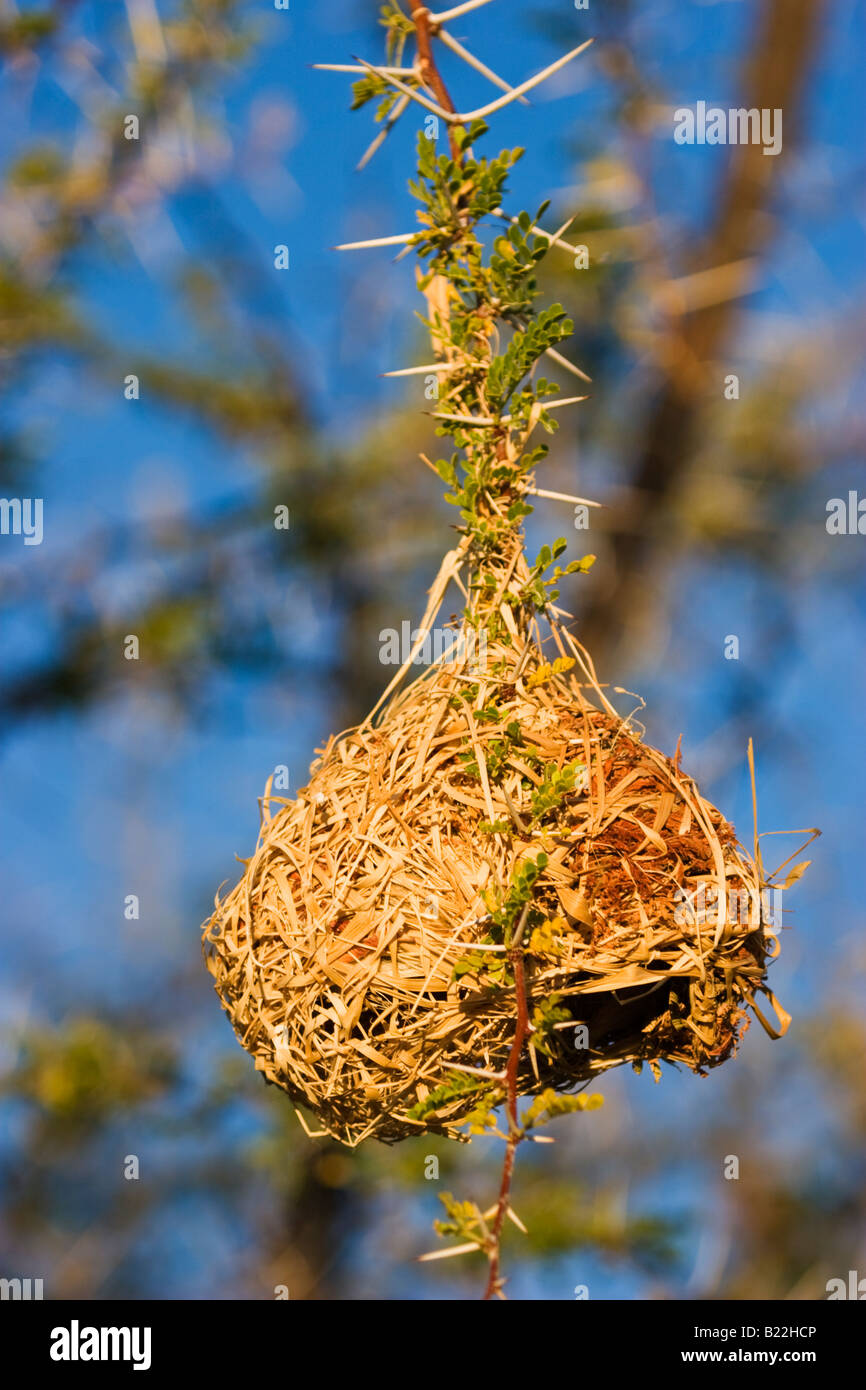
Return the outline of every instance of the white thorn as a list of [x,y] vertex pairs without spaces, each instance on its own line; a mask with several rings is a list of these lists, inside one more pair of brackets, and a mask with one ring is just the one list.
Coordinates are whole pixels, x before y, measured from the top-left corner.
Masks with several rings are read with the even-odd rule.
[[[578,248],[561,240],[562,233],[568,228],[575,219],[573,214],[562,225],[556,232],[552,234],[534,224],[530,224],[529,231],[534,234],[547,240],[550,244],[559,246],[573,254],[577,254]],[[514,225],[519,225],[519,218],[505,213],[500,207],[492,211],[491,215],[506,221]]]
[[565,55],[534,76],[487,105],[468,112],[447,112],[440,106],[406,85],[398,78],[389,74],[387,69],[381,68],[360,59],[365,69],[381,78],[450,124],[465,125],[501,109],[554,74],[590,46],[594,40],[590,39]]
[[[316,63],[311,65],[312,69],[344,73],[357,73],[364,74],[368,69],[360,64],[340,64]],[[378,70],[383,74],[388,74],[400,77],[416,75],[414,68],[384,66]]]
[[[578,497],[554,491],[531,487],[524,490],[530,495],[534,495],[554,500],[559,500],[575,504],[585,505],[592,507],[600,507],[604,504],[592,500]],[[565,1027],[578,1026],[573,1024],[566,1024]]]
[[431,1261],[441,1259],[449,1258],[473,1251],[477,1251],[481,1248],[476,1242],[471,1242],[447,1249],[430,1252],[418,1257],[419,1262]]
[[[467,414],[454,414],[442,412],[429,412],[433,418],[480,427],[490,427],[498,424],[505,425],[510,424],[513,418],[511,414],[503,415],[497,419],[489,416],[475,416]],[[588,396],[563,398],[547,403],[539,402],[544,410],[554,409],[587,400]]]
[[579,368],[559,353],[554,348],[546,348],[545,353],[559,364],[587,383],[591,383],[592,379]]
[[358,172],[364,169],[378,149],[379,149],[397,121],[409,105],[409,98],[406,94],[401,96],[394,106],[381,129],[362,156],[356,168]]
[[374,248],[383,246],[400,245],[410,242],[418,233],[410,233],[371,239],[337,245],[333,249],[339,251]]
[[[450,414],[442,412],[429,412],[433,418],[476,426],[483,427],[489,427],[501,422],[489,417],[455,414]],[[503,423],[511,417],[503,417],[502,422]]]
[[508,1206],[506,1214],[513,1223],[523,1234],[528,1235],[528,1231],[526,1227],[511,1207]]
[[430,23],[437,25],[447,22],[452,19],[457,18],[491,1],[489,0],[464,0],[466,1],[450,10],[437,14],[427,12]]
[[506,1072],[496,1072],[482,1068],[471,1067],[466,1065],[449,1062],[449,1069],[457,1070],[471,1076],[475,1076],[499,1082],[506,1081]]
[[366,62],[366,60],[361,59],[364,69],[380,77],[409,97],[442,119],[449,122],[454,120],[453,114],[445,111],[441,106],[425,97],[419,92],[405,85],[399,78],[389,75],[388,70]]
[[[508,93],[512,92],[512,87],[466,49],[455,39],[445,31],[441,31],[438,36],[441,41],[469,65],[480,73],[496,86]],[[522,105],[529,105],[528,101],[522,96],[520,100]]]
[[429,365],[399,369],[380,374],[385,377],[398,377],[437,372],[443,372],[447,373],[457,370],[457,364],[440,363],[442,362]]
[[453,123],[465,124],[484,117],[504,107],[551,76],[588,48],[594,40],[590,39],[584,43],[557,60],[542,71],[514,88],[507,94],[482,107],[467,113],[459,113],[446,117]]
[[547,402],[539,402],[542,406],[543,410],[550,410],[560,408],[572,404],[581,402],[590,398],[585,395],[580,397],[562,398]]

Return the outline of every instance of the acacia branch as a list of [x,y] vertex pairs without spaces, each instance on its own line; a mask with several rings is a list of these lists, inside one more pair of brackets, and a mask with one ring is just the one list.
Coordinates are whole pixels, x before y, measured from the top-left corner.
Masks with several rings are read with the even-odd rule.
[[489,1275],[483,1299],[488,1300],[495,1295],[503,1297],[499,1272],[501,1237],[505,1217],[508,1212],[517,1145],[526,1137],[518,1124],[517,1100],[517,1078],[523,1046],[529,1031],[529,1021],[526,999],[523,952],[518,940],[507,953],[514,970],[517,1013],[515,1029],[506,1069],[506,1111],[508,1122],[508,1133],[498,1202],[488,1247]]
[[[422,80],[434,94],[442,109],[451,115],[456,114],[456,109],[436,64],[433,52],[430,10],[419,0],[410,0],[412,17],[415,27],[419,69]],[[459,161],[460,153],[453,127],[449,122],[448,135],[450,149],[453,158]]]

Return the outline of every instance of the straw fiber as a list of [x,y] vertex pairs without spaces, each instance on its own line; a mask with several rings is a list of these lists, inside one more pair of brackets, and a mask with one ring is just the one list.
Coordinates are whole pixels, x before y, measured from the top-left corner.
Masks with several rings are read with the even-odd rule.
[[[702,1073],[732,1056],[756,991],[765,990],[766,961],[779,945],[762,925],[760,873],[729,825],[676,763],[644,742],[639,727],[617,713],[596,681],[588,655],[555,623],[547,639],[559,649],[543,656],[537,629],[488,642],[480,663],[463,628],[454,647],[403,690],[392,688],[381,708],[362,725],[329,742],[313,766],[309,784],[291,801],[265,794],[259,843],[238,885],[221,901],[205,930],[205,952],[218,994],[240,1040],[264,1076],[317,1117],[322,1130],[351,1145],[371,1135],[388,1143],[427,1130],[455,1134],[483,1088],[501,1082],[516,1021],[500,911],[520,865],[540,862],[524,926],[526,997],[535,1026],[517,1078],[521,1094],[575,1089],[616,1064],[675,1063]],[[457,1077],[466,1089],[431,1108],[429,1096]],[[540,1010],[552,1008],[555,1022],[542,1028]]]

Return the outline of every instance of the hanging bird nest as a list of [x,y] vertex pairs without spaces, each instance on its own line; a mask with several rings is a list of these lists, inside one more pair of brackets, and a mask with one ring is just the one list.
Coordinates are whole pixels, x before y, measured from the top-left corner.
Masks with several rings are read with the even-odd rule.
[[[265,794],[260,839],[241,879],[204,927],[205,952],[217,992],[239,1038],[264,1076],[316,1117],[323,1131],[348,1144],[488,1127],[494,1107],[505,1099],[512,1145],[518,1130],[516,1095],[535,1095],[550,1115],[602,1071],[625,1062],[659,1071],[663,1060],[703,1073],[733,1055],[751,1007],[772,1034],[754,999],[763,990],[787,1024],[766,986],[766,967],[779,942],[764,919],[761,857],[746,854],[730,825],[674,761],[644,743],[640,726],[615,710],[555,604],[560,576],[589,568],[591,555],[545,577],[566,543],[545,546],[533,565],[526,558],[522,525],[545,446],[533,443],[536,430],[555,431],[557,412],[586,398],[563,396],[540,372],[548,360],[586,382],[586,374],[557,350],[574,332],[561,304],[537,310],[536,268],[553,246],[577,252],[528,213],[508,217],[502,202],[519,149],[477,158],[487,107],[459,116],[446,98],[430,56],[429,11],[412,3],[419,58],[408,82],[364,63],[356,105],[385,89],[395,98],[394,120],[414,96],[448,125],[448,153],[418,136],[417,232],[353,245],[412,245],[436,362],[404,370],[432,378],[436,432],[453,440],[454,454],[431,465],[449,487],[445,499],[459,509],[460,544],[444,560],[413,651],[365,723],[328,743],[295,800]],[[404,683],[453,582],[465,601],[452,646],[411,683]],[[584,51],[585,43],[510,94],[509,101]],[[408,30],[390,15],[389,53],[400,55]],[[497,230],[481,235],[479,223],[493,218]]]
[[636,724],[618,715],[597,682],[587,653],[555,623],[553,661],[543,656],[536,628],[521,642],[518,630],[479,647],[475,628],[461,627],[450,651],[358,728],[328,742],[296,800],[265,795],[259,844],[239,884],[218,905],[204,932],[208,965],[236,1033],[265,1077],[314,1114],[325,1132],[350,1145],[372,1135],[389,1143],[427,1130],[455,1135],[480,1102],[496,1104],[515,1027],[515,999],[506,946],[519,926],[525,949],[525,991],[532,1032],[517,1078],[520,1094],[573,1090],[613,1065],[679,1063],[701,1074],[732,1056],[777,941],[763,931],[761,874],[723,817],[673,761],[645,743]]

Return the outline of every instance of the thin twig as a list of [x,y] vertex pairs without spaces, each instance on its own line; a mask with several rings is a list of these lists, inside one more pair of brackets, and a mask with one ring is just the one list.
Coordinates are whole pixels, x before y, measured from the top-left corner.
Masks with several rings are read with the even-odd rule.
[[[430,24],[430,12],[421,0],[410,0],[412,16],[415,27],[419,70],[423,82],[434,94],[445,112],[453,115],[455,111],[453,103],[433,57]],[[460,153],[455,134],[449,125],[448,135],[452,158],[458,162]]]
[[[548,78],[588,48],[594,40],[590,39],[583,44],[563,56],[537,74],[492,102],[468,112],[456,112],[450,100],[447,106],[429,99],[405,84],[397,77],[389,76],[385,69],[359,58],[365,69],[389,82],[393,86],[416,101],[449,124],[449,141],[453,158],[457,158],[459,153],[451,126],[464,126],[503,108]],[[437,87],[433,85],[433,72],[442,81],[433,63],[429,70],[431,90],[437,91]],[[443,83],[441,90],[448,92]]]
[[506,1214],[510,1206],[510,1197],[517,1145],[523,1137],[518,1125],[517,1096],[517,1079],[522,1049],[529,1030],[529,1023],[526,999],[523,954],[518,939],[525,924],[528,911],[528,904],[513,942],[508,955],[514,971],[517,1014],[515,1029],[506,1069],[506,1110],[509,1128],[496,1213],[491,1230],[491,1236],[488,1248],[489,1270],[488,1282],[483,1297],[486,1302],[494,1296],[504,1297],[499,1273],[501,1236]]
[[[523,1048],[530,1031],[526,994],[522,937],[527,924],[530,906],[527,902],[506,953],[514,972],[516,1004],[515,1029],[505,1072],[506,1109],[508,1129],[499,1195],[493,1224],[488,1233],[482,1217],[483,1248],[489,1260],[489,1275],[483,1299],[504,1298],[500,1266],[501,1235],[506,1217],[511,1214],[510,1197],[517,1146],[526,1136],[520,1129],[518,1115],[518,1076]],[[420,0],[411,0],[417,40],[419,67],[423,82],[435,95],[454,124],[459,122],[449,93],[436,67],[432,51],[430,13]],[[513,100],[582,51],[583,45],[534,79],[511,91],[490,107],[495,110]],[[453,158],[459,162],[460,154],[454,131],[449,125],[449,141]],[[479,6],[486,0],[470,0],[469,4],[451,12],[451,16]],[[509,811],[519,828],[523,829],[519,814],[506,794]],[[478,749],[479,770],[489,799],[483,756]],[[472,424],[486,423],[491,417],[470,418]],[[466,1247],[458,1247],[449,1254],[461,1253]],[[572,403],[567,397],[557,405]]]
[[385,69],[360,57],[358,61],[365,71],[384,79],[401,92],[417,102],[432,113],[449,123],[454,119],[453,115],[436,102],[424,96],[421,92],[408,86],[398,78],[389,75]]

